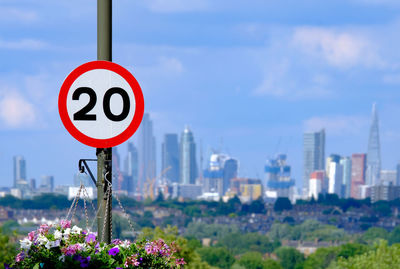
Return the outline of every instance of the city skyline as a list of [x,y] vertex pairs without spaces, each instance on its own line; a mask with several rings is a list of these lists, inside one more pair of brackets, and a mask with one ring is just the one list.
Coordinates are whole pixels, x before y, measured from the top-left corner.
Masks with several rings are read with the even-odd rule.
[[[154,135],[157,142],[157,163],[160,164],[160,142],[164,133],[179,132],[185,124],[190,124],[197,139],[203,141],[204,156],[208,154],[210,148],[222,144],[225,151],[240,160],[240,174],[261,178],[265,161],[280,152],[287,154],[297,184],[302,182],[302,134],[326,128],[327,140],[326,152],[350,157],[353,152],[367,152],[371,104],[376,103],[379,110],[382,170],[394,169],[398,161],[400,127],[396,117],[400,111],[398,92],[400,74],[397,31],[400,5],[395,1],[373,1],[355,0],[324,3],[315,0],[309,1],[270,2],[254,1],[247,3],[203,0],[195,1],[175,1],[168,5],[152,0],[141,3],[124,0],[114,4],[113,60],[131,71],[142,87],[145,99],[145,109],[154,121]],[[79,158],[93,158],[96,150],[85,146],[71,138],[61,124],[57,110],[57,97],[62,81],[69,72],[82,63],[96,59],[96,8],[94,3],[78,1],[23,1],[15,2],[6,0],[1,3],[2,17],[0,47],[2,62],[0,69],[0,119],[2,147],[0,162],[4,164],[3,185],[11,185],[13,180],[12,159],[14,155],[25,155],[28,177],[38,178],[43,174],[53,174],[57,185],[71,183]],[[126,151],[124,143],[120,150],[121,155]],[[131,141],[137,143],[135,135]]]

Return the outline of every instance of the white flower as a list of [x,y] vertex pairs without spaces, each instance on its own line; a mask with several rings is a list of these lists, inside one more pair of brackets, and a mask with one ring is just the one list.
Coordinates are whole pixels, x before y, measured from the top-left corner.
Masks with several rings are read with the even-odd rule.
[[37,240],[38,241],[40,245],[44,245],[48,243],[46,242],[50,241],[43,235],[39,234]]
[[62,232],[58,230],[57,229],[54,233],[54,237],[57,241],[57,239],[61,239],[62,237]]
[[122,242],[119,246],[123,248],[128,248],[130,245],[131,244],[130,241],[126,240]]
[[55,247],[61,246],[60,245],[60,240],[55,240],[57,241],[50,241],[46,243],[45,247],[48,249]]
[[71,232],[71,230],[72,229],[68,228],[64,230],[63,235],[64,239],[68,239]]
[[80,234],[82,230],[82,229],[75,225],[76,226],[73,226],[72,230],[71,228],[71,233],[74,234]]
[[21,248],[26,250],[30,249],[30,247],[32,243],[28,238],[24,238],[26,239],[20,240],[20,244]]
[[65,256],[63,253],[59,258],[60,261],[65,262]]

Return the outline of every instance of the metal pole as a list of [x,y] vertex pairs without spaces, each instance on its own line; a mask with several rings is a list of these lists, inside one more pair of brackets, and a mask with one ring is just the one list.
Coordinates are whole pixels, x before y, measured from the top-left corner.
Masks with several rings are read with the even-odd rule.
[[[111,192],[110,193],[110,198],[107,206],[107,197],[105,197],[106,190],[108,189],[109,185],[105,178],[111,183],[112,181],[112,148],[97,148],[96,152],[97,158],[97,205],[100,210],[97,221],[98,229],[98,239],[103,241],[108,244],[111,243],[112,231],[111,227],[112,221],[111,207],[112,203]],[[97,59],[99,60],[112,61],[112,0],[97,0]],[[105,209],[108,205],[108,210]],[[105,228],[103,232],[103,227]]]

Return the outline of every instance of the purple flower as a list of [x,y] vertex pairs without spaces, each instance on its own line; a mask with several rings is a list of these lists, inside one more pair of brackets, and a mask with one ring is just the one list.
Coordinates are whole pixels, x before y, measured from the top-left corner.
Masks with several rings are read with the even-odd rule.
[[113,247],[115,248],[111,248],[108,252],[109,255],[114,256],[119,253],[119,248],[117,247]]
[[96,241],[96,235],[93,233],[89,233],[86,237],[86,243],[91,243]]
[[25,256],[25,253],[24,252],[20,252],[16,257],[15,260],[16,262],[20,262],[24,260]]
[[85,268],[89,266],[89,262],[91,258],[89,255],[87,258],[83,258],[83,256],[80,261],[81,262],[80,266],[82,267],[80,268]]

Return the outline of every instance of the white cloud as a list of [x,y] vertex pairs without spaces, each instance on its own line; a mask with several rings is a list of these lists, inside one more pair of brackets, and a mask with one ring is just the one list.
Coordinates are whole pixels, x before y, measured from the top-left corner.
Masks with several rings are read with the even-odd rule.
[[311,56],[323,58],[329,64],[336,67],[345,68],[361,65],[369,67],[374,66],[381,66],[383,63],[376,54],[370,42],[365,38],[352,32],[336,31],[329,29],[317,27],[300,27],[295,30],[293,36],[293,44]]
[[356,135],[360,134],[364,132],[368,126],[369,120],[367,117],[350,115],[337,115],[335,116],[321,116],[313,117],[304,121],[303,124],[304,131],[309,132],[313,132],[325,128],[329,135],[340,136],[352,135]]
[[38,20],[38,15],[35,11],[13,8],[5,7],[1,7],[0,10],[0,21],[10,21],[15,22],[30,23],[34,22]]
[[20,128],[32,126],[35,122],[37,118],[36,112],[34,106],[22,96],[16,92],[6,93],[6,95],[3,91],[3,95],[0,99],[0,119],[2,120],[6,127],[13,128]]
[[332,93],[326,88],[329,81],[329,78],[321,74],[313,75],[310,77],[297,77],[292,75],[293,71],[290,62],[286,60],[276,65],[272,68],[266,71],[263,79],[259,86],[252,93],[259,96],[271,96],[279,98],[284,98],[292,100],[303,99],[308,99],[329,97]]
[[159,13],[168,13],[189,12],[203,10],[207,9],[209,5],[207,0],[189,0],[191,1],[185,0],[147,0],[142,2],[145,3],[145,4],[151,11]]
[[15,41],[10,41],[0,40],[0,49],[23,50],[40,50],[44,49],[48,47],[46,43],[42,41],[33,39],[21,39],[23,40]]

